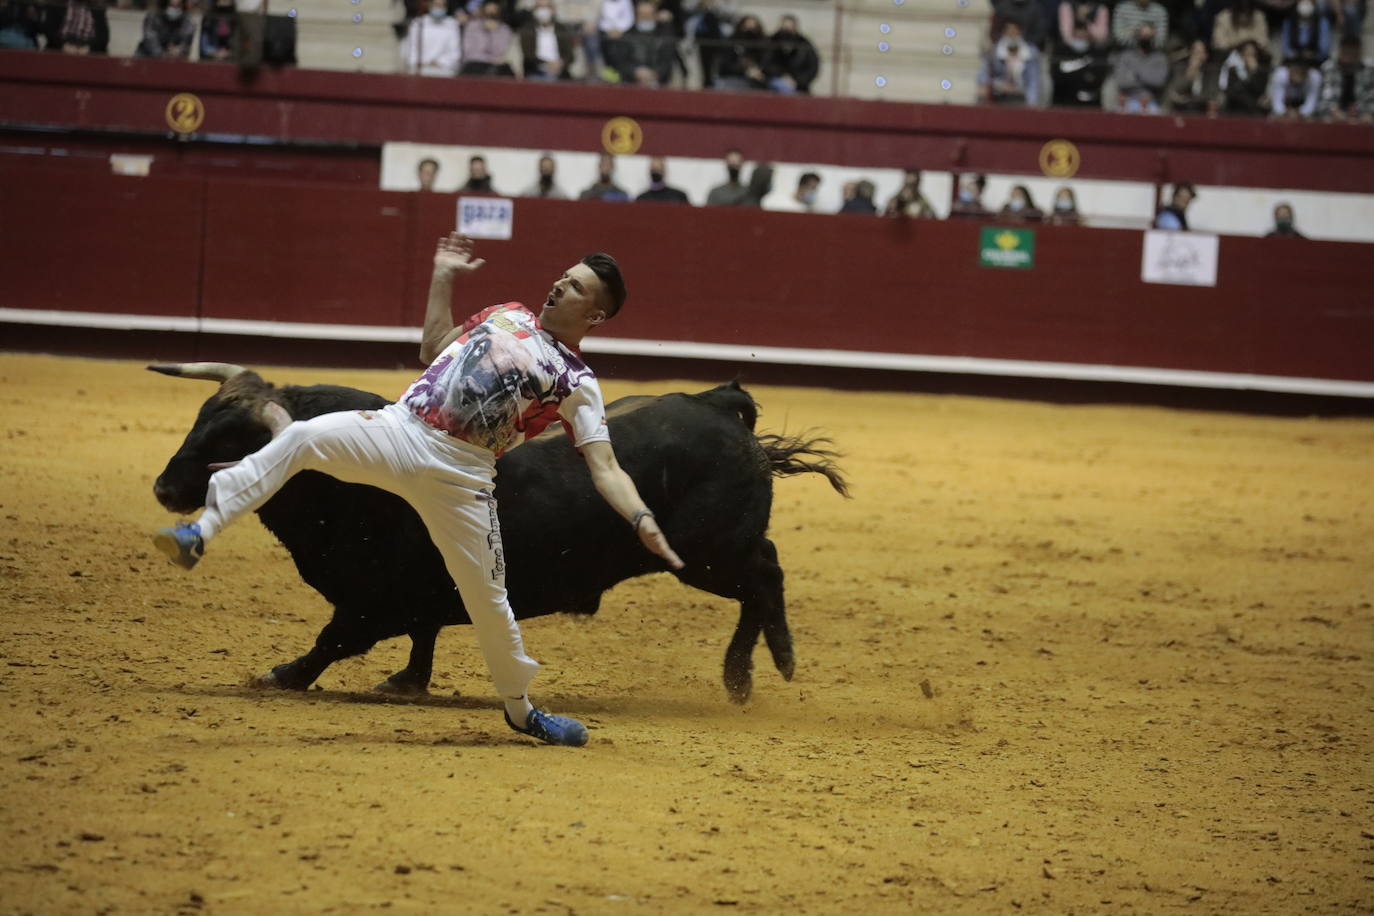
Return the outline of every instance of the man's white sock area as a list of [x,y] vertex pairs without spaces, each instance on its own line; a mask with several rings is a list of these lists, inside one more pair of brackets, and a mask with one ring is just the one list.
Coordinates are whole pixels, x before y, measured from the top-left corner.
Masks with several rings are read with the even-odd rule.
[[199,527],[202,541],[207,544],[223,525],[223,520],[219,512],[214,508],[207,507],[196,522]]
[[504,698],[506,712],[515,724],[523,728],[533,707],[526,695],[516,698]]

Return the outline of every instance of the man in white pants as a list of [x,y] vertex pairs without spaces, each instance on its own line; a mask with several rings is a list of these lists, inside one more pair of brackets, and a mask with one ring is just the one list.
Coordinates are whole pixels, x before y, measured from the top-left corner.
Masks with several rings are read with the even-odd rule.
[[451,313],[454,277],[480,269],[469,239],[454,232],[438,242],[420,352],[429,368],[396,403],[379,410],[338,412],[283,426],[265,447],[211,476],[205,509],[197,521],[159,530],[153,541],[173,562],[190,570],[199,560],[208,541],[234,519],[261,506],[299,470],[319,470],[348,482],[377,486],[407,499],[424,522],[467,608],[511,728],[547,743],[580,746],[587,742],[587,729],[574,719],[545,713],[528,702],[527,687],[539,665],[526,655],[504,586],[505,569],[493,486],[496,458],[559,420],[587,462],[596,490],[634,527],[643,544],[675,570],[683,567],[626,473],[619,467],[610,443],[600,386],[576,349],[587,332],[617,313],[626,295],[618,265],[608,254],[589,255],[563,273],[551,290],[538,316],[516,301],[492,306],[455,328]]

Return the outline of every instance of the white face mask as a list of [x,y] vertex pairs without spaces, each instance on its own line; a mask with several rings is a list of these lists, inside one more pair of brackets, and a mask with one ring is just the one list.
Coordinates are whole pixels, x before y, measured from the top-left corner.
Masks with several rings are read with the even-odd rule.
[[183,9],[169,7],[164,11],[164,15],[169,19],[175,21],[180,19],[183,13]]
[[553,21],[553,10],[546,7],[539,7],[534,9],[534,17],[537,22],[541,24],[547,24]]
[[1300,16],[1305,17],[1311,17],[1315,11],[1315,4],[1310,0],[1302,0],[1297,5],[1297,11]]
[[1055,206],[1056,210],[1064,211],[1073,210],[1073,201],[1067,197],[1061,197],[1056,199]]

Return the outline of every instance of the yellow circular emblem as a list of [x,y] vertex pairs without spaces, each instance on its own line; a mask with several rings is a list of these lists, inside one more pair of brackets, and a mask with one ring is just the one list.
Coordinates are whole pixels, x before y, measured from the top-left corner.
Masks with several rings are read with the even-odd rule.
[[643,140],[642,130],[635,120],[624,116],[611,118],[603,126],[601,138],[604,150],[615,155],[630,155],[636,153],[641,147]]
[[165,111],[166,122],[173,132],[184,134],[191,133],[198,129],[204,120],[205,112],[203,104],[196,95],[188,93],[181,93],[172,97],[167,104]]
[[1076,174],[1080,164],[1080,154],[1078,148],[1071,142],[1060,138],[1045,142],[1039,154],[1039,164],[1042,171],[1047,177],[1068,178]]

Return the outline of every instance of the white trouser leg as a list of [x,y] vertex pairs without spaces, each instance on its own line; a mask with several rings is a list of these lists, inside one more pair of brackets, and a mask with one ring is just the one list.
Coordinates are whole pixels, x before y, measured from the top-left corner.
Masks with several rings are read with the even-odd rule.
[[508,603],[504,582],[504,563],[492,487],[495,465],[490,453],[449,438],[394,405],[382,410],[336,413],[289,425],[276,439],[235,466],[212,474],[207,501],[225,524],[262,505],[298,470],[319,470],[346,482],[372,485],[402,497],[417,511],[445,562],[474,625],[496,690],[503,697],[523,697],[539,665],[525,654],[521,634]]

